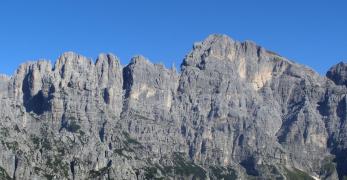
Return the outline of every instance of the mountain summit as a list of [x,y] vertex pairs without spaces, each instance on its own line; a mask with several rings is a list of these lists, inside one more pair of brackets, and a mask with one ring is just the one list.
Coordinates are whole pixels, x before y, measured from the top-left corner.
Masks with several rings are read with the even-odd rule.
[[73,52],[64,53],[53,66],[47,61],[31,62],[21,65],[12,77],[0,76],[0,179],[199,179],[343,179],[347,177],[347,111],[346,64],[341,63],[331,68],[325,77],[302,65],[297,64],[250,41],[238,42],[224,35],[211,35],[205,41],[196,43],[183,61],[180,73],[151,62],[142,56],[134,57],[127,66],[122,67],[117,57],[111,54],[101,54],[95,62]]

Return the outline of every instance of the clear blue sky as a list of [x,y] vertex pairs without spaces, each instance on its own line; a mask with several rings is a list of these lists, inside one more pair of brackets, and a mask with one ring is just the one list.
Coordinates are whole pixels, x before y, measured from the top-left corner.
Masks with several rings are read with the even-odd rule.
[[187,52],[191,49],[193,42],[202,40],[212,33],[219,33],[226,34],[237,40],[252,40],[268,49],[276,52],[288,58],[311,67],[323,75],[331,65],[343,60],[347,60],[347,0],[252,0],[146,0],[20,0],[0,0],[0,73],[13,74],[17,66],[25,61],[43,58],[55,61],[60,54],[66,51],[73,51],[94,59],[102,52],[111,52],[118,56],[123,64],[127,64],[132,56],[142,54],[154,62],[161,62],[168,66],[174,62],[179,65]]

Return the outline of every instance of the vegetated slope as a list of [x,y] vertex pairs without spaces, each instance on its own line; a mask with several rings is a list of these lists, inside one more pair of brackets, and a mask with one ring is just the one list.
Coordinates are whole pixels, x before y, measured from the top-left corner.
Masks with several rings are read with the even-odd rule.
[[347,101],[346,94],[347,64],[340,63],[329,70],[327,78],[320,75],[308,68],[290,61],[249,41],[243,42],[235,41],[224,35],[212,35],[202,42],[195,43],[191,52],[185,57],[179,73],[172,69],[166,69],[163,65],[153,64],[141,56],[134,57],[127,66],[122,67],[116,57],[110,54],[101,54],[95,63],[80,55],[70,52],[63,54],[53,66],[47,61],[31,62],[21,65],[12,77],[0,76],[0,179],[7,179],[254,179],[258,178],[269,179],[343,179],[347,174],[347,125],[346,121]]

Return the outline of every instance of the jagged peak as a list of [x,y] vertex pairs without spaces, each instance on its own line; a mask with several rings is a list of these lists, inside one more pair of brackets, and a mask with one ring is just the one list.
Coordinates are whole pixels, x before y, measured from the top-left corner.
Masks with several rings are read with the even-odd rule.
[[205,50],[212,47],[212,46],[221,45],[229,45],[233,43],[234,41],[229,36],[222,34],[213,34],[211,35],[210,35],[205,39],[203,41],[195,42],[193,45],[193,51],[200,50]]
[[203,42],[203,44],[210,44],[228,42],[233,42],[234,40],[230,37],[228,35],[222,34],[212,34],[208,36]]
[[193,48],[199,47],[200,46],[204,46],[208,48],[212,46],[220,45],[221,44],[227,46],[233,45],[234,43],[236,44],[240,44],[244,46],[250,46],[262,48],[257,43],[251,40],[239,41],[234,40],[234,39],[227,35],[223,34],[212,34],[207,37],[207,38],[200,42],[195,42],[193,46]]
[[52,68],[51,62],[49,60],[41,59],[37,61],[29,61],[22,64],[19,67],[16,71],[16,74],[27,73],[29,71],[37,70],[42,71],[51,70]]
[[166,71],[170,71],[170,70],[166,68],[163,64],[159,63],[160,64],[154,63],[153,63],[148,59],[145,57],[141,55],[137,55],[132,58],[130,62],[126,67],[142,67],[140,68],[146,67],[148,68],[149,67],[162,69]]
[[32,67],[37,66],[37,67],[45,65],[50,64],[50,61],[45,59],[40,59],[35,61],[31,60],[21,64],[20,65],[19,67],[22,68],[28,68]]
[[240,55],[242,54],[249,57],[258,57],[262,55],[274,56],[271,54],[267,54],[266,50],[252,41],[248,40],[242,42],[234,40],[228,36],[223,34],[212,34],[202,41],[194,43],[193,49],[185,58],[182,65],[185,66],[198,66],[207,57],[211,57],[216,60],[220,60],[233,61],[240,59]]
[[62,67],[63,66],[67,64],[77,65],[78,64],[86,64],[90,65],[93,64],[91,59],[88,58],[77,53],[70,51],[66,52],[64,52],[58,59],[56,62],[55,67],[56,68]]
[[[281,57],[275,60],[285,61],[290,64],[294,63],[287,59],[269,51],[256,44],[255,42],[248,40],[243,42],[237,41],[224,34],[211,34],[204,40],[200,42],[194,43],[193,49],[185,58],[181,66],[196,66],[207,56],[212,55],[216,57],[215,59],[227,60],[231,61],[246,60],[240,58],[239,54],[243,54],[243,56],[254,57],[249,59],[253,61],[260,55],[270,57],[269,59],[276,59],[273,57]],[[64,67],[69,69],[71,71],[79,69],[79,71],[89,70],[93,66],[105,65],[123,68],[120,64],[120,60],[114,55],[110,53],[100,53],[97,58],[94,64],[92,59],[81,55],[75,52],[69,51],[62,54],[56,61],[52,70],[56,70],[62,73]],[[171,71],[161,64],[154,64],[145,57],[141,55],[138,55],[131,58],[131,60],[127,67],[136,66],[136,67],[147,66],[158,68],[162,68]],[[39,68],[45,65],[46,68],[52,66],[50,62],[45,60],[40,60],[35,62],[32,61],[22,64],[18,70],[22,69],[27,69],[34,66]]]
[[[256,56],[260,56],[261,55],[271,57],[277,60],[280,59],[287,62],[291,64],[293,62],[286,58],[278,54],[259,45],[255,42],[251,40],[239,41],[235,40],[227,35],[223,34],[213,34],[208,36],[205,40],[194,43],[192,51],[184,58],[184,61],[195,56],[199,58],[203,55],[217,53],[216,55],[222,58],[228,59],[225,56],[234,51],[244,51],[245,53],[252,54]],[[185,64],[185,62],[182,63]]]
[[120,66],[120,61],[118,57],[111,53],[100,53],[97,58],[95,64],[96,66],[105,65],[105,63],[111,66],[115,66],[120,67],[121,65]]
[[331,70],[335,70],[340,69],[347,68],[347,63],[343,62],[345,61],[340,61],[340,62],[332,66],[329,70],[330,71]]
[[85,57],[80,54],[76,52],[70,51],[66,51],[68,52],[63,52],[60,57],[61,58],[77,57]]
[[152,64],[147,58],[141,55],[137,55],[133,57],[132,56],[131,60],[129,64]]
[[115,55],[111,53],[100,53],[98,56],[97,61],[96,59],[96,64],[98,61],[109,60],[115,60],[119,61],[119,58]]
[[245,51],[254,50],[258,51],[258,50],[268,54],[270,56],[276,56],[285,59],[285,58],[280,55],[276,53],[266,49],[255,42],[251,40],[239,41],[235,40],[227,35],[223,34],[212,34],[202,41],[196,42],[193,45],[193,49],[191,53],[197,51],[204,51],[209,50],[215,48],[220,48],[224,49],[228,48],[232,48],[232,46],[241,46]]
[[346,85],[347,87],[347,63],[346,63],[342,61],[337,64],[331,67],[328,71],[326,75],[326,76],[338,85]]
[[167,70],[167,69],[163,64],[159,63],[160,64],[156,63],[153,63],[147,58],[141,55],[138,55],[131,58],[130,64],[129,62],[128,66],[150,66],[162,68]]
[[347,63],[343,62],[345,61],[341,61],[337,64],[333,66],[347,66]]

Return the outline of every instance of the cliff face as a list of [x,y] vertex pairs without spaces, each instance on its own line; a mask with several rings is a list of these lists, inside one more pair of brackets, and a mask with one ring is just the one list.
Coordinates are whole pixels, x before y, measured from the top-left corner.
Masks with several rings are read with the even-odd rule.
[[202,42],[195,43],[192,50],[183,61],[180,73],[150,62],[142,56],[134,57],[128,66],[122,67],[116,57],[110,54],[101,54],[95,62],[74,53],[65,53],[59,58],[54,66],[45,61],[32,62],[21,65],[13,77],[0,76],[0,179],[184,179],[249,179],[254,178],[277,179],[297,179],[302,178],[341,179],[347,175],[347,112],[346,65],[342,63],[329,70],[326,78],[304,66],[292,62],[251,42],[237,42],[224,35],[212,35]]

